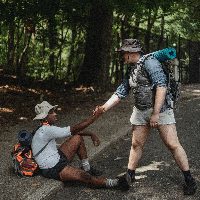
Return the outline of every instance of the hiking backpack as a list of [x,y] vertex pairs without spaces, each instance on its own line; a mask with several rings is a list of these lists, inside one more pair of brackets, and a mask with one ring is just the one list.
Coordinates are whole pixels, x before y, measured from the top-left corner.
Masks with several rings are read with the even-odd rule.
[[34,161],[31,148],[26,146],[21,146],[21,144],[18,144],[14,146],[14,152],[11,153],[12,159],[12,166],[13,166],[18,177],[24,178],[26,177],[30,177],[39,172],[39,168],[36,162]]
[[140,65],[142,73],[145,77],[148,77],[148,75],[145,69],[145,61],[149,56],[153,56],[162,64],[162,68],[167,78],[167,94],[166,96],[168,105],[171,106],[170,101],[170,92],[172,96],[172,100],[174,103],[174,110],[178,111],[179,110],[179,106],[181,94],[181,83],[175,79],[175,78],[171,69],[172,68],[172,64],[170,61],[170,59],[172,59],[176,57],[176,50],[170,47],[165,49],[157,51],[156,52],[144,55],[141,61],[140,60]]
[[19,140],[19,144],[18,144],[14,146],[14,150],[11,154],[12,158],[12,165],[18,177],[25,178],[27,178],[40,173],[40,170],[38,165],[35,160],[35,159],[46,147],[49,143],[50,141],[34,156],[33,157],[31,146],[32,138],[37,130],[43,125],[42,123],[36,130],[35,130],[30,134],[29,132],[25,130],[21,130],[17,135],[17,136]]

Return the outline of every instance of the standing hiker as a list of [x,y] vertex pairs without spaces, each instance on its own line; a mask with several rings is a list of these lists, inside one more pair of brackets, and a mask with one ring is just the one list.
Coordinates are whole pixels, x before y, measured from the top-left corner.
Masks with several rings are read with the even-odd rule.
[[[102,106],[98,108],[102,108],[107,111],[129,95],[129,92],[131,88],[133,89],[135,104],[130,120],[133,126],[133,134],[127,173],[127,177],[129,178],[129,182],[135,182],[135,170],[142,155],[142,151],[145,144],[151,128],[157,128],[161,138],[166,146],[172,154],[177,164],[182,171],[185,179],[184,195],[193,195],[197,189],[195,181],[191,175],[188,162],[187,156],[178,139],[177,134],[173,109],[173,103],[171,99],[167,99],[166,94],[166,76],[163,71],[161,63],[153,56],[149,56],[145,61],[144,65],[148,76],[145,76],[142,72],[141,65],[141,61],[144,55],[139,42],[137,39],[124,39],[122,45],[118,52],[121,52],[126,64],[131,64],[131,68],[127,70],[125,77],[121,85],[117,89],[110,99]],[[93,114],[97,113],[93,110]]]

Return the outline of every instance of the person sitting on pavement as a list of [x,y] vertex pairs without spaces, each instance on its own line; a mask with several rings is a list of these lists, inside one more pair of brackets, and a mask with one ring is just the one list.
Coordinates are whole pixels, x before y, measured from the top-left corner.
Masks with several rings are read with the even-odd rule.
[[[117,51],[121,52],[126,64],[132,65],[131,73],[127,68],[124,80],[111,97],[101,108],[107,111],[118,103],[123,99],[128,96],[131,87],[133,90],[135,101],[135,106],[130,120],[133,126],[133,134],[128,166],[127,173],[130,182],[135,182],[135,170],[142,155],[142,151],[145,144],[151,128],[157,128],[161,138],[166,146],[171,152],[176,162],[184,175],[186,184],[184,188],[184,195],[193,195],[197,189],[195,181],[190,172],[189,168],[188,159],[186,154],[178,139],[173,109],[173,101],[170,99],[169,105],[166,96],[166,76],[163,71],[161,63],[153,56],[148,57],[145,61],[145,68],[148,75],[147,77],[143,75],[140,67],[140,63],[144,55],[138,39],[125,39],[122,43],[122,47]],[[93,114],[97,112],[94,110]]]
[[[99,108],[97,112],[90,118],[72,127],[58,127],[53,125],[57,122],[55,108],[56,110],[57,105],[53,106],[48,103],[47,101],[43,101],[41,104],[37,104],[35,107],[36,116],[34,120],[38,119],[41,120],[40,128],[36,131],[33,137],[32,141],[32,145],[33,156],[35,155],[48,143],[46,147],[35,159],[40,169],[43,176],[47,178],[59,180],[64,181],[80,181],[96,186],[112,187],[117,186],[121,189],[127,190],[129,187],[125,177],[122,177],[117,180],[100,178],[94,177],[102,174],[103,173],[91,167],[88,161],[87,152],[85,145],[84,140],[82,136],[90,136],[95,146],[99,146],[100,142],[98,138],[94,133],[83,130],[96,120],[103,114],[103,109]],[[81,161],[82,163],[82,169],[76,168],[70,165],[76,153]],[[72,136],[62,144],[58,150],[56,144],[55,138],[61,138],[68,136]]]

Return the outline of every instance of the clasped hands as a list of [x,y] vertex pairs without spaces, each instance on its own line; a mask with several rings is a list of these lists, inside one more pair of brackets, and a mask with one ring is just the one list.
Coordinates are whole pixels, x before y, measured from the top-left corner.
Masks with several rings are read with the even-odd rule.
[[94,110],[93,111],[93,116],[96,116],[97,118],[97,119],[102,116],[105,111],[103,107],[104,106],[96,106]]

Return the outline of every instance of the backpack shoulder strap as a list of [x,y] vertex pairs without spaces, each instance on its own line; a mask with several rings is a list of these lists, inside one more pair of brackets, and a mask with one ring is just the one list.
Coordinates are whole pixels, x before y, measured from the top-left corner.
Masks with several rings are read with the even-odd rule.
[[147,54],[143,56],[141,60],[140,60],[138,64],[139,64],[140,69],[143,75],[147,78],[149,78],[149,76],[145,68],[145,60],[149,57],[153,55],[152,53],[148,54]]
[[[37,153],[34,157],[33,155],[33,159],[35,159],[47,146],[51,140]],[[36,132],[39,128],[43,126],[43,123],[41,123],[37,128],[37,129],[33,131],[32,135],[34,136]]]
[[35,159],[47,146],[51,140],[38,152],[34,157],[33,155],[33,159]]
[[33,131],[31,134],[32,136],[33,137],[38,129],[43,126],[43,123],[39,124],[41,125],[37,125],[39,126],[34,130]]

